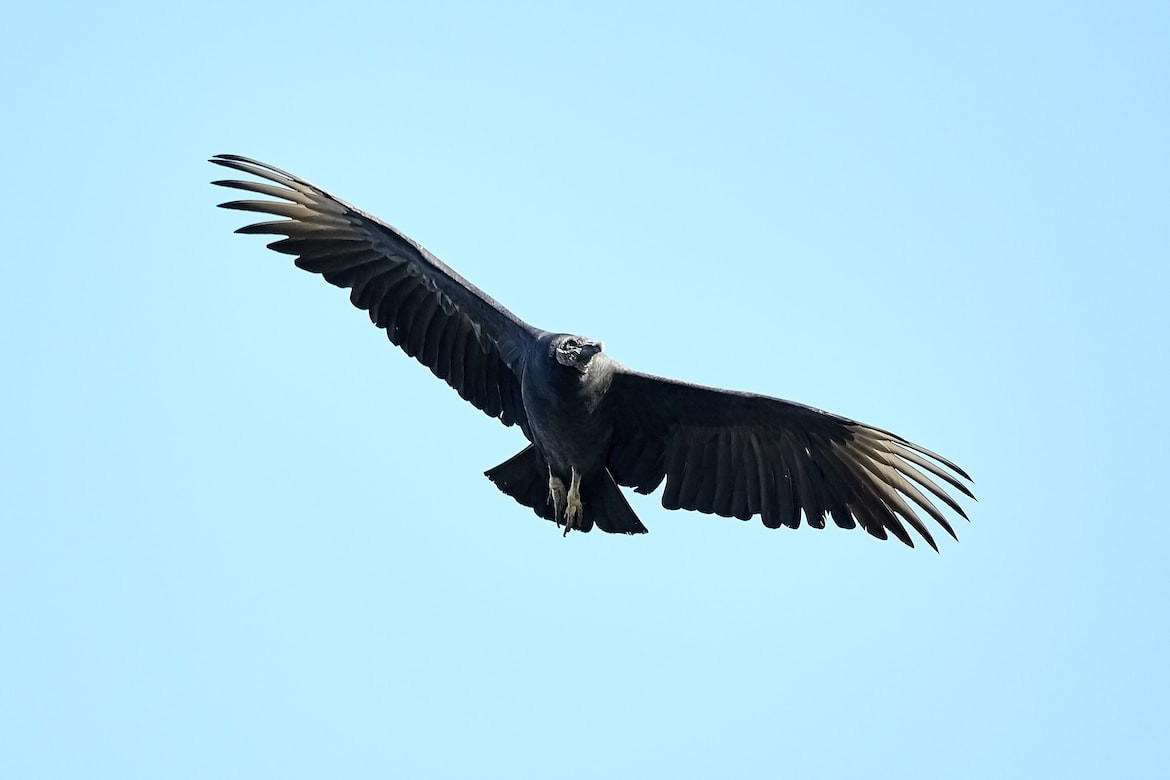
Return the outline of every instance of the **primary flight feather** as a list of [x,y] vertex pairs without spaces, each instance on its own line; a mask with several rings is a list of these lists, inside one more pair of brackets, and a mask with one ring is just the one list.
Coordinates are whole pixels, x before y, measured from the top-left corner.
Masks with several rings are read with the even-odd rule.
[[267,198],[229,201],[223,207],[279,217],[240,228],[237,232],[285,236],[268,247],[296,257],[296,265],[350,291],[350,298],[389,338],[488,415],[521,429],[530,445],[485,475],[506,494],[568,530],[645,533],[646,529],[627,502],[618,485],[649,494],[665,480],[662,503],[667,509],[691,509],[746,520],[758,514],[767,527],[798,527],[803,519],[821,529],[829,516],[841,528],[860,526],[878,539],[891,535],[913,547],[907,525],[938,550],[923,514],[955,536],[940,503],[965,520],[966,514],[945,487],[972,498],[966,473],[951,461],[889,432],[796,403],[765,396],[708,388],[632,371],[605,355],[602,343],[570,334],[546,332],[528,325],[409,238],[387,224],[299,178],[274,167],[237,155],[216,155],[211,162],[258,178],[213,183]]

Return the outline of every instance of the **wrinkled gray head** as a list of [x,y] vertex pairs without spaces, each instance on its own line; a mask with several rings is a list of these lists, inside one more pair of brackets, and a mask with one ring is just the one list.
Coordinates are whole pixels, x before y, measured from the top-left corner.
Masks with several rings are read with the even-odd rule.
[[603,342],[590,340],[583,337],[566,334],[562,334],[553,339],[552,343],[554,356],[561,365],[574,368],[583,375],[588,370],[589,364],[593,357],[602,351],[604,346]]

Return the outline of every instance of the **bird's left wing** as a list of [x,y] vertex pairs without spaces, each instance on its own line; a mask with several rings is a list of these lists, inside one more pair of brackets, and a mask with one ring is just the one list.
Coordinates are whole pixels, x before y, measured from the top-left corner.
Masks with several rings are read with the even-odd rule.
[[287,236],[268,245],[276,251],[296,256],[296,266],[320,274],[333,285],[350,289],[350,302],[369,313],[372,323],[386,330],[389,339],[440,377],[477,408],[509,425],[518,424],[528,432],[520,390],[521,362],[540,332],[529,326],[408,237],[374,217],[295,176],[263,163],[235,155],[216,155],[210,162],[267,180],[220,180],[213,184],[279,199],[275,200],[239,200],[221,204],[225,208],[255,212],[285,218],[248,225],[235,232]]
[[937,550],[933,537],[915,509],[922,510],[954,537],[950,523],[924,491],[965,519],[967,514],[937,482],[974,497],[960,479],[970,480],[964,471],[951,462],[892,433],[799,404],[764,396],[713,389],[630,371],[623,368],[616,371],[606,399],[611,404],[614,434],[607,465],[618,483],[649,494],[666,478],[662,504],[669,509],[684,508],[746,520],[758,513],[767,527],[799,527],[802,513],[811,527],[824,527],[827,514],[843,529],[859,524],[872,535],[885,540],[888,532],[913,547],[903,520]]

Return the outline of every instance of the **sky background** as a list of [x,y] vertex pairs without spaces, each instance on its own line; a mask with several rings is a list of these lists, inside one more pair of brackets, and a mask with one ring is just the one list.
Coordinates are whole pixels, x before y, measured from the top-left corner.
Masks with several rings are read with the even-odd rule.
[[[1170,224],[1170,14],[1165,3],[363,3],[321,3],[26,4],[6,12],[1,51],[4,256],[0,332],[5,365],[0,460],[0,776],[11,778],[626,777],[1164,777],[1170,771],[1166,503]],[[792,531],[660,508],[657,495],[630,499],[652,533],[636,538],[561,533],[499,492],[480,474],[522,448],[522,434],[484,416],[395,348],[336,290],[235,230],[247,216],[218,210],[211,153],[247,154],[292,171],[397,225],[534,326],[603,338],[612,357],[643,371],[798,400],[892,430],[958,461],[974,478],[978,502],[939,554],[836,529]]]

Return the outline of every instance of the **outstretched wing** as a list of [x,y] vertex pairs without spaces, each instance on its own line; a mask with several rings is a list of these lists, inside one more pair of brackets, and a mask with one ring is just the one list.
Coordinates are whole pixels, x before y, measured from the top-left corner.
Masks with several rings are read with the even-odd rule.
[[840,528],[861,527],[882,540],[891,534],[911,547],[914,542],[902,522],[912,526],[936,551],[938,546],[917,512],[922,511],[955,537],[954,531],[934,499],[966,519],[966,513],[938,482],[974,498],[961,480],[971,480],[957,465],[892,433],[798,404],[764,396],[718,390],[623,370],[615,374],[608,397],[613,404],[614,438],[608,463],[612,475],[621,484],[649,494],[666,478],[662,504],[669,509],[685,508],[746,520],[758,514],[767,527],[799,527],[802,512],[809,525],[823,529],[828,514]]
[[372,323],[386,330],[389,340],[422,363],[476,407],[507,425],[518,424],[527,432],[528,428],[520,391],[521,362],[539,333],[406,236],[387,224],[299,178],[263,163],[235,155],[217,155],[209,161],[267,181],[220,180],[212,183],[281,200],[240,200],[219,204],[224,207],[286,218],[248,225],[235,232],[287,236],[268,245],[272,250],[296,256],[297,267],[319,274],[337,287],[350,288],[350,302],[369,313]]

